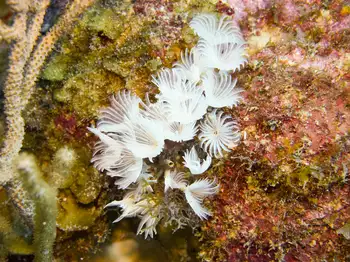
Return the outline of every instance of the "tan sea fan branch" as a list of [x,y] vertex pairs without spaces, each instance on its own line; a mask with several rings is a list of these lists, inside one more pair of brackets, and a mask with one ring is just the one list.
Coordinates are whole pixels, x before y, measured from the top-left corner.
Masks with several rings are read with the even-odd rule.
[[7,182],[14,176],[13,167],[13,161],[17,157],[22,145],[25,132],[24,127],[25,123],[21,115],[31,96],[39,74],[47,57],[60,37],[71,29],[80,14],[96,0],[76,0],[69,6],[64,14],[45,36],[37,43],[45,14],[50,1],[48,0],[8,0],[7,3],[12,9],[15,14],[13,26],[9,26],[2,22],[0,24],[0,41],[7,41],[12,44],[6,81],[4,87],[6,124],[7,128],[4,143],[0,152],[0,184]]

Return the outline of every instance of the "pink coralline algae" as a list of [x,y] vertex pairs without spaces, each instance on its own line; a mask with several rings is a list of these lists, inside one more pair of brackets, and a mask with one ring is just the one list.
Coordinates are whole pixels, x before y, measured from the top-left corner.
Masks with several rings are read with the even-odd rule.
[[245,90],[242,94],[245,100],[233,114],[242,130],[242,142],[222,167],[217,170],[220,174],[221,191],[213,202],[213,219],[206,223],[201,257],[208,261],[314,261],[327,260],[348,261],[350,257],[350,246],[346,229],[350,221],[349,182],[350,153],[349,132],[350,125],[349,44],[349,6],[341,1],[248,1],[231,0],[227,3],[234,11],[233,19],[240,24],[248,43],[249,64],[238,77],[238,84]]
[[234,9],[235,13],[235,19],[240,20],[245,19],[248,15],[249,14],[253,14],[260,10],[263,10],[271,7],[272,5],[272,1],[266,0],[227,0],[228,4]]

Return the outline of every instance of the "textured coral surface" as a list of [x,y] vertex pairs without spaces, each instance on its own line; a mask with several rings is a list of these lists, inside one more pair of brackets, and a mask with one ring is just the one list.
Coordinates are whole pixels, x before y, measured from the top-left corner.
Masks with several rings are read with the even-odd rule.
[[[85,13],[71,34],[60,40],[53,55],[48,60],[32,99],[25,112],[26,134],[23,150],[35,154],[46,181],[57,189],[58,210],[55,255],[59,261],[194,261],[198,260],[209,261],[350,261],[350,193],[348,173],[350,159],[349,128],[350,124],[349,47],[350,6],[346,1],[288,0],[239,0],[217,1],[212,0],[134,1],[102,0]],[[226,111],[236,118],[242,132],[242,143],[221,160],[214,163],[207,175],[218,178],[221,188],[217,196],[205,204],[213,211],[213,217],[205,222],[195,238],[191,230],[178,232],[173,236],[170,229],[160,228],[156,240],[146,241],[134,235],[135,223],[131,220],[113,226],[109,223],[118,216],[104,211],[103,206],[122,195],[113,187],[113,181],[98,173],[90,163],[95,138],[85,129],[95,123],[100,108],[108,105],[108,96],[126,87],[141,97],[147,92],[153,93],[157,90],[150,82],[150,75],[163,66],[169,66],[179,58],[181,50],[192,47],[197,39],[187,24],[194,14],[202,12],[217,12],[229,15],[240,25],[248,44],[249,62],[238,75],[238,85],[244,89],[244,101],[237,107]],[[14,228],[17,236],[10,244],[12,254],[32,254],[31,240],[32,229],[15,210],[21,210],[22,197],[15,199],[15,208],[10,204],[4,190],[0,187],[0,203],[5,227],[0,228],[1,232]],[[4,127],[0,124],[0,135]]]
[[201,257],[209,261],[319,261],[323,260],[348,261],[350,254],[349,230],[350,212],[350,198],[348,180],[349,156],[350,91],[349,80],[349,6],[341,1],[248,1],[227,1],[235,11],[234,17],[241,25],[248,43],[249,65],[238,75],[240,84],[245,90],[245,101],[233,113],[237,118],[245,136],[243,142],[218,170],[212,170],[213,174],[220,173],[221,191],[213,203],[212,209],[215,215],[203,228],[204,236]]

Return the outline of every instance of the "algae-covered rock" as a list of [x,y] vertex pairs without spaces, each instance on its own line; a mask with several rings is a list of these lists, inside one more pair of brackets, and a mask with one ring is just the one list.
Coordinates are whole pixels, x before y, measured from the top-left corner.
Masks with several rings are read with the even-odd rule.
[[104,179],[103,174],[101,174],[90,164],[91,154],[86,147],[81,147],[83,148],[78,148],[73,152],[78,156],[75,162],[73,167],[69,171],[69,177],[70,185],[65,187],[67,188],[69,187],[74,196],[76,201],[82,204],[88,204],[96,200],[100,193],[104,183]]
[[96,219],[94,225],[89,228],[89,229],[82,232],[80,231],[63,231],[59,229],[57,239],[55,246],[55,252],[60,261],[95,261],[94,258],[97,254],[101,252],[104,243],[105,243],[110,232],[109,228],[109,224],[106,218],[101,217]]
[[84,204],[88,204],[95,200],[98,196],[102,187],[103,183],[102,175],[92,166],[84,168],[75,169],[74,176],[74,183],[70,187],[70,188],[76,199],[80,203]]
[[68,191],[70,190],[65,190],[60,192],[58,197],[59,199],[59,203],[57,221],[57,225],[61,230],[66,231],[77,231],[86,230],[93,225],[97,217],[100,216],[102,209],[94,206],[88,206],[80,205],[75,199],[73,194]]
[[68,79],[63,87],[54,91],[54,98],[56,101],[66,103],[66,106],[76,113],[80,118],[96,116],[101,108],[108,100],[109,96],[124,87],[122,79],[114,74],[103,70],[100,70],[78,75]]
[[77,155],[74,149],[68,146],[64,146],[57,150],[54,156],[50,167],[48,173],[49,171],[48,179],[52,187],[59,188],[66,188],[70,186],[74,181],[73,172],[72,173],[73,168],[77,163]]
[[158,58],[160,57],[153,59],[149,60],[146,64],[146,66],[151,72],[155,72],[159,69],[161,68],[162,64],[161,60]]
[[346,225],[349,220],[349,187],[346,182],[349,163],[349,122],[350,116],[348,91],[347,55],[344,51],[347,17],[340,15],[344,5],[343,1],[331,1],[327,6],[315,1],[309,5],[301,2],[293,1],[227,1],[227,7],[223,8],[221,4],[217,4],[217,11],[227,14],[230,7],[234,12],[232,19],[239,25],[247,42],[248,64],[238,75],[238,83],[244,90],[242,103],[230,112],[239,124],[243,134],[241,143],[220,166],[214,174],[219,177],[220,192],[212,202],[213,217],[205,223],[200,234],[204,241],[199,255],[201,259],[208,261],[305,261],[330,260],[347,261],[349,257],[349,242],[342,233],[346,233]]
[[104,59],[103,64],[104,68],[109,71],[113,72],[118,75],[124,78],[129,76],[131,73],[132,69],[135,65],[137,60],[128,58],[129,59],[119,59],[116,57],[110,57],[112,58],[108,58]]
[[85,27],[92,31],[96,34],[99,34],[105,36],[110,39],[114,40],[118,38],[124,30],[124,26],[122,22],[119,14],[113,9],[105,8],[101,7],[97,7],[87,12],[82,21]]
[[[67,147],[63,147],[56,152],[54,162],[56,167],[69,163],[74,165],[68,169],[64,168],[67,173],[67,179],[63,184],[62,188],[59,194],[59,212],[57,220],[58,226],[62,230],[67,231],[86,230],[93,225],[96,218],[100,216],[102,210],[99,202],[92,203],[100,194],[103,184],[103,180],[100,173],[90,165],[91,152],[90,154],[85,147],[73,150]],[[66,153],[63,156],[62,153]]]
[[130,76],[126,79],[126,83],[125,87],[130,90],[137,95],[141,97],[143,97],[148,90],[149,90],[148,87],[149,86],[146,80],[148,79],[149,75],[149,74],[148,70],[144,69],[140,69],[138,70],[134,70]]
[[73,62],[73,58],[70,56],[63,54],[64,55],[55,56],[46,66],[44,70],[41,75],[41,78],[46,80],[53,81],[61,81],[65,79],[70,72],[70,66],[71,68]]

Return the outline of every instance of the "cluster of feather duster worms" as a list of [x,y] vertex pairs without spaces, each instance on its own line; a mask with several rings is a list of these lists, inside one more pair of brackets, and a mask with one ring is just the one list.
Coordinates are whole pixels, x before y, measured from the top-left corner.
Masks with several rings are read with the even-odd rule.
[[[107,207],[121,207],[122,213],[115,222],[127,217],[137,217],[141,219],[137,233],[152,237],[157,233],[156,226],[162,219],[171,225],[180,228],[189,222],[191,214],[196,215],[201,219],[206,219],[211,213],[203,204],[204,198],[217,193],[219,188],[215,179],[203,178],[194,179],[202,174],[210,167],[213,157],[218,158],[223,157],[224,151],[228,151],[239,143],[240,135],[236,122],[218,108],[234,106],[238,104],[242,90],[236,87],[236,80],[232,78],[231,72],[239,70],[246,62],[245,53],[245,42],[239,29],[226,15],[219,18],[214,14],[200,14],[192,19],[190,26],[199,37],[197,45],[190,50],[185,50],[181,55],[181,61],[175,63],[172,68],[163,69],[151,78],[159,90],[152,103],[147,94],[145,101],[128,91],[121,91],[111,98],[111,106],[101,111],[101,115],[96,127],[89,128],[99,139],[95,146],[92,162],[97,169],[116,179],[115,184],[127,192],[122,200],[110,202]],[[167,141],[186,146],[187,150],[182,151],[183,164],[181,168],[183,172],[179,172],[170,165],[159,172],[150,172],[152,165],[156,165],[169,148],[165,146]],[[204,160],[198,156],[207,154]],[[178,215],[183,217],[173,218]]]

